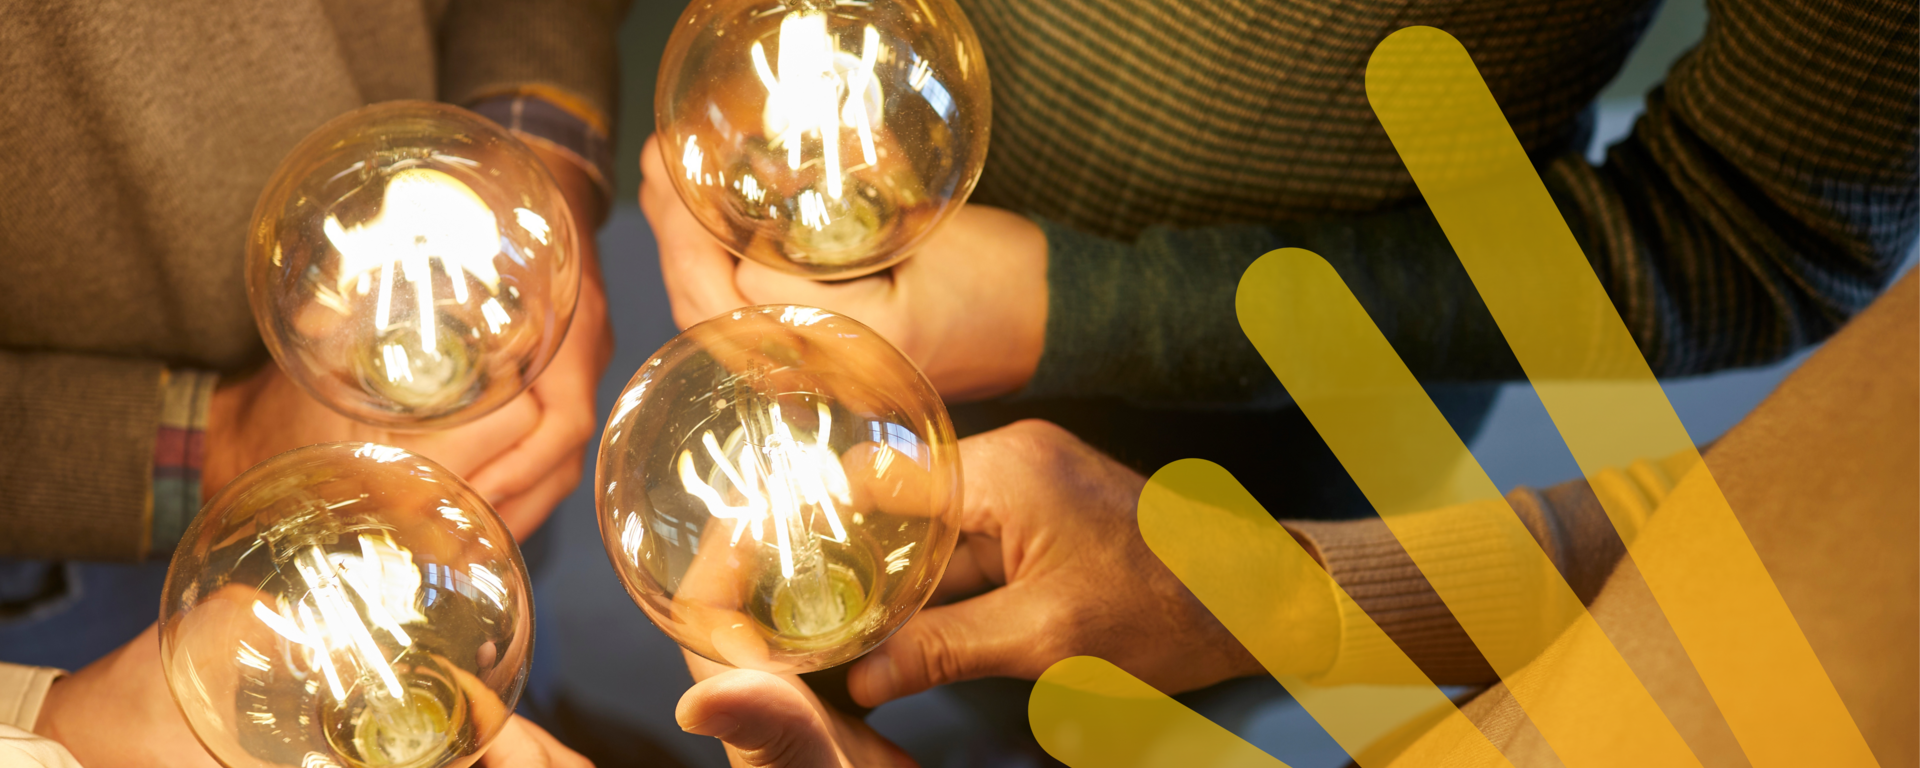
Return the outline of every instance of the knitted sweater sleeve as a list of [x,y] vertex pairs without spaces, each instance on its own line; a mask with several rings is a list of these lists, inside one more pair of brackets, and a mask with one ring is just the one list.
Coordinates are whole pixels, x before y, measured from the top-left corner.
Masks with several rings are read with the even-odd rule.
[[[1477,644],[1454,617],[1461,613],[1506,617],[1500,637],[1480,637],[1478,641],[1505,645],[1499,656],[1512,658],[1515,650],[1537,654],[1566,628],[1551,621],[1542,590],[1554,575],[1527,572],[1537,560],[1522,548],[1538,546],[1582,603],[1591,603],[1626,552],[1627,545],[1684,474],[1698,465],[1693,454],[1602,471],[1591,480],[1575,480],[1542,490],[1519,488],[1505,497],[1411,514],[1396,524],[1402,534],[1418,540],[1399,539],[1380,518],[1342,522],[1291,521],[1284,525],[1312,551],[1364,616],[1342,615],[1341,642],[1330,667],[1315,679],[1324,684],[1407,682],[1376,679],[1379,665],[1370,663],[1381,649],[1364,647],[1353,639],[1371,635],[1346,631],[1345,626],[1370,618],[1436,684],[1487,684],[1499,680]],[[1491,515],[1518,515],[1531,538],[1506,539],[1510,526],[1488,525]],[[1450,594],[1471,596],[1473,605],[1448,605],[1433,585],[1447,582]],[[1602,500],[1627,514],[1623,537],[1602,506]],[[1409,544],[1432,554],[1425,573],[1406,552]]]
[[[1768,363],[1825,338],[1881,291],[1911,248],[1920,219],[1920,171],[1916,167],[1916,13],[1911,3],[1784,0],[1712,1],[1706,38],[1673,68],[1631,133],[1596,167],[1575,153],[1540,160],[1542,178],[1656,374],[1679,375]],[[1365,216],[1188,230],[1150,229],[1132,242],[1105,240],[1043,220],[1049,246],[1049,315],[1043,359],[1022,397],[1110,395],[1145,403],[1232,405],[1284,401],[1284,391],[1239,329],[1232,298],[1242,271],[1261,255],[1281,247],[1302,247],[1331,263],[1412,370],[1424,380],[1486,380],[1516,377],[1520,371],[1430,211],[1420,203]]]

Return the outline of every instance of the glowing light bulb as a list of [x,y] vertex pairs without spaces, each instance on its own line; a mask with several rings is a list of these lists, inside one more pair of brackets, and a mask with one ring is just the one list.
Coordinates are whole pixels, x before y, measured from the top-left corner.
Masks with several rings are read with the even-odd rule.
[[703,0],[688,6],[667,46],[657,90],[656,121],[673,185],[700,222],[734,253],[797,274],[823,279],[850,278],[882,269],[902,259],[965,200],[978,177],[987,149],[990,119],[988,76],[977,36],[953,0],[877,0],[839,3],[816,0]]
[[575,234],[566,204],[541,161],[497,125],[451,106],[421,102],[392,102],[363,108],[331,121],[310,135],[286,157],[256,206],[248,247],[248,293],[257,324],[282,369],[317,399],[362,422],[397,429],[437,429],[471,421],[504,404],[530,384],[557,351],[571,318],[580,281]]
[[207,751],[228,768],[271,766],[357,768],[466,766],[477,760],[507,720],[527,675],[531,648],[531,597],[524,565],[509,533],[490,507],[454,473],[400,449],[360,442],[302,447],[271,459],[242,474],[209,503],[186,532],[170,566],[161,611],[162,661],[175,700]]
[[870,329],[847,318],[806,307],[766,306],[744,309],[695,325],[643,363],[617,402],[601,446],[597,475],[599,521],[606,549],[630,595],[661,628],[694,653],[734,666],[794,674],[848,662],[881,642],[923,605],[942,574],[957,537],[961,475],[952,428],[938,395],[909,361]]

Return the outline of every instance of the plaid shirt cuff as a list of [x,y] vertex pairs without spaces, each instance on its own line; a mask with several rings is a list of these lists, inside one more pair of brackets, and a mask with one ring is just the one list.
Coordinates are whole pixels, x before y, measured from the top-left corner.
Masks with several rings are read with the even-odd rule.
[[581,115],[537,94],[525,92],[517,92],[482,98],[468,106],[470,110],[499,124],[524,139],[540,142],[572,160],[587,173],[604,194],[610,197],[613,174],[613,151],[606,132],[588,115]]
[[159,427],[155,442],[151,504],[151,553],[156,555],[170,554],[201,505],[201,475],[205,454],[205,432],[217,375],[209,372],[186,369],[170,369],[163,373]]

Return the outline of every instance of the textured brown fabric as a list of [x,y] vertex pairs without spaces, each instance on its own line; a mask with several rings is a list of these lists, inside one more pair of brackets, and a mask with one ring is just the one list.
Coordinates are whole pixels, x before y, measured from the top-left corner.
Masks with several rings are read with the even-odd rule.
[[[1562,628],[1531,626],[1543,613],[1528,601],[1538,598],[1525,590],[1532,578],[1523,572],[1527,560],[1509,548],[1532,545],[1540,547],[1583,603],[1592,600],[1625,552],[1619,536],[1585,479],[1543,490],[1517,489],[1500,502],[1476,505],[1519,516],[1533,541],[1509,542],[1461,512],[1478,511],[1450,508],[1414,514],[1405,524],[1444,565],[1452,582],[1470,586],[1477,605],[1460,607],[1484,615],[1505,616],[1517,643],[1554,636]],[[1289,521],[1285,526],[1306,543],[1362,611],[1436,683],[1444,685],[1485,685],[1499,680],[1495,672],[1382,518],[1343,522]],[[1337,662],[1325,682],[1388,682],[1347,678],[1348,665]]]
[[472,9],[463,3],[368,0],[209,0],[197,3],[135,0],[0,2],[0,210],[0,473],[0,554],[131,560],[146,555],[146,510],[161,367],[189,367],[233,374],[267,358],[248,311],[241,275],[244,229],[255,199],[281,157],[308,132],[336,115],[376,100],[469,95],[478,85],[517,75],[578,94],[583,103],[610,115],[615,73],[609,58],[623,3],[493,2]]
[[451,5],[440,27],[442,63],[439,81],[442,101],[465,104],[483,95],[528,86],[547,86],[579,97],[602,117],[601,128],[605,129],[605,116],[618,115],[616,73],[618,60],[615,36],[629,0],[570,0],[566,2],[531,2],[527,0],[460,0]]

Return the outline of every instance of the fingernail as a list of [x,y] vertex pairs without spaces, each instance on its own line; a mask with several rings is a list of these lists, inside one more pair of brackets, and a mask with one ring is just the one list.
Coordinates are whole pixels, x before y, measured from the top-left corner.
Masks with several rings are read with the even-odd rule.
[[850,679],[850,686],[856,684],[861,690],[855,692],[855,697],[863,706],[876,706],[892,697],[897,681],[897,673],[889,654],[882,650],[871,654],[857,669],[856,680]]
[[738,729],[739,724],[733,717],[726,715],[717,715],[690,726],[684,726],[683,730],[689,733],[723,739],[730,735]]

